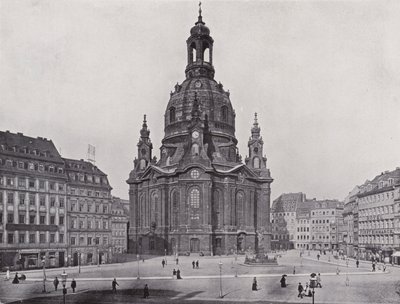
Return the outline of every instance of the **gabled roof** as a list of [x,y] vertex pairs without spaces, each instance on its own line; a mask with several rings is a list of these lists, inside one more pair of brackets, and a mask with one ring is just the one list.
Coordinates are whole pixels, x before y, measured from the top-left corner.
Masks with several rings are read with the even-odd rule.
[[24,157],[45,161],[64,163],[52,140],[45,138],[39,137],[35,138],[27,136],[21,133],[12,133],[8,131],[4,132],[0,130],[0,153]]

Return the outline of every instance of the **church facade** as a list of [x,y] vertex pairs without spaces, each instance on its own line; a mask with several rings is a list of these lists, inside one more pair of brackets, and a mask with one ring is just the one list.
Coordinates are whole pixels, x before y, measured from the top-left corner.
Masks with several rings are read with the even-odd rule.
[[261,136],[256,113],[248,144],[249,154],[243,163],[237,147],[238,141],[235,136],[235,112],[230,101],[229,92],[224,90],[222,84],[214,81],[213,52],[213,39],[210,35],[210,31],[203,21],[200,10],[198,20],[190,31],[190,36],[187,40],[187,66],[185,72],[186,78],[182,83],[176,85],[167,105],[164,118],[165,132],[160,149],[161,153],[159,161],[153,155],[153,147],[145,115],[138,145],[137,156],[134,161],[134,167],[128,177],[130,205],[131,210],[129,235],[132,251],[138,254],[171,254],[202,253],[206,255],[224,254],[249,250],[261,252],[270,250],[270,185],[273,180],[267,167],[267,160],[263,153],[263,140]]

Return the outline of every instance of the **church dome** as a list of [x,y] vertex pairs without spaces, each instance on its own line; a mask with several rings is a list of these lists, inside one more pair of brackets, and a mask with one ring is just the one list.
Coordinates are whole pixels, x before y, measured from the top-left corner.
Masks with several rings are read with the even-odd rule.
[[213,136],[213,140],[219,143],[237,143],[235,136],[235,114],[229,98],[229,92],[225,91],[221,83],[217,83],[214,79],[214,69],[212,61],[213,43],[214,41],[210,35],[210,31],[203,21],[200,10],[198,20],[190,31],[190,37],[186,40],[188,57],[187,66],[185,70],[186,79],[180,84],[176,84],[174,89],[171,93],[170,98],[165,114],[165,136],[163,142],[165,144],[170,143],[172,144],[185,141],[182,137],[188,134],[188,128],[192,118],[191,113],[193,105],[193,101],[197,98],[201,115],[200,119],[206,123]]

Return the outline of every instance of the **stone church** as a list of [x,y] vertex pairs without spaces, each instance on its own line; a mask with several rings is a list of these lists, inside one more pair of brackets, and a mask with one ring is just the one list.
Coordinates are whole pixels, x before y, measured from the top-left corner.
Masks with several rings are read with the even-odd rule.
[[238,140],[235,136],[235,112],[230,101],[229,92],[224,90],[222,84],[214,80],[213,53],[213,39],[210,35],[210,31],[203,21],[200,9],[198,20],[191,29],[187,44],[187,66],[185,70],[186,79],[180,84],[176,84],[167,105],[164,118],[165,132],[160,149],[160,160],[153,156],[153,147],[145,115],[138,145],[138,153],[128,179],[131,210],[129,237],[132,251],[139,254],[179,254],[196,253],[208,255],[224,254],[237,252],[242,253],[248,250],[263,252],[270,249],[270,185],[273,180],[267,167],[267,160],[263,153],[263,141],[261,136],[256,113],[248,144],[249,154],[243,163],[237,147]]

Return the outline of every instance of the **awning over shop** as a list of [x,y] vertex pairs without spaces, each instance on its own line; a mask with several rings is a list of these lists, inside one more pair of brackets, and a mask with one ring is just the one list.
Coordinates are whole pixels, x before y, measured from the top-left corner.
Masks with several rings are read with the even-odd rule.
[[393,257],[400,257],[400,251],[397,251],[393,253],[392,256]]

